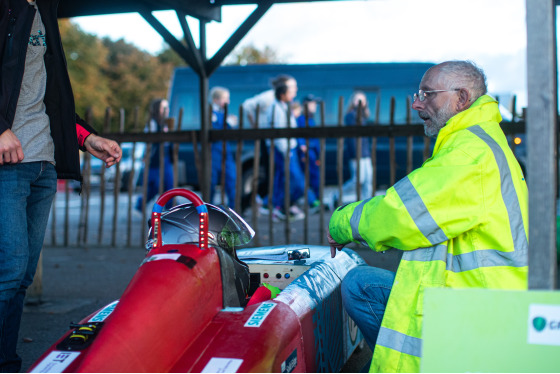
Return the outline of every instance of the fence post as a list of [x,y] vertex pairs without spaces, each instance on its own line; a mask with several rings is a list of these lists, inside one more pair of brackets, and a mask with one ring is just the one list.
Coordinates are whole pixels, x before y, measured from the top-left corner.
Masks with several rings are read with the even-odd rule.
[[[255,228],[257,224],[258,208],[256,202],[256,197],[258,192],[259,184],[260,165],[261,149],[261,140],[255,140],[254,147],[253,174],[251,183],[252,189],[251,197],[252,215],[252,219],[251,221]],[[260,118],[259,119],[260,106],[258,103],[256,107],[255,117],[255,121],[253,124],[253,129],[258,129]],[[255,245],[260,247],[260,237],[258,234],[255,238]],[[273,213],[269,210],[269,216]],[[240,120],[244,117],[240,116]],[[269,175],[271,172],[269,169]]]
[[[396,170],[395,147],[395,141],[394,137],[391,132],[389,136],[389,145],[390,167],[390,186],[394,185],[396,181]],[[395,125],[395,114],[396,106],[395,97],[391,97],[390,106],[390,122],[389,124],[391,127]]]
[[[113,212],[112,227],[111,246],[114,247],[116,246],[116,238],[118,219],[118,213],[119,197],[121,181],[121,177],[120,162],[115,165],[116,168],[114,184],[113,199]],[[119,111],[119,117],[120,122],[119,127],[119,132],[124,134],[125,120],[125,111],[123,107]]]
[[[373,136],[371,143],[371,149],[372,175],[372,196],[375,196],[377,187],[377,169],[378,171],[377,164],[377,137]],[[380,113],[380,106],[381,98],[379,93],[376,98],[374,126],[378,126],[380,122],[379,123]]]
[[[105,206],[105,168],[101,166],[100,175],[100,216],[98,228],[98,244],[102,244],[103,230],[103,222]],[[111,108],[107,106],[105,114],[104,127],[103,126],[104,132],[110,132]]]
[[[128,179],[126,182],[128,186],[127,190],[128,192],[128,201],[127,232],[127,247],[131,247],[132,233],[132,211],[134,202],[133,201],[133,197],[135,190],[135,180],[136,170],[135,166],[136,160],[136,154],[137,142],[134,142],[132,147],[131,156],[131,168]],[[139,107],[135,106],[133,114],[133,127],[136,132],[139,128]]]
[[[341,204],[343,200],[343,190],[342,188],[344,180],[343,179],[343,158],[344,142],[344,138],[337,138],[337,158],[338,196],[338,204]],[[343,112],[344,98],[340,95],[338,105],[338,127],[343,127]],[[336,202],[332,202],[336,205]],[[338,206],[334,206],[335,209]]]
[[[322,137],[320,140],[320,154],[319,158],[320,162],[320,169],[319,173],[320,177],[319,189],[320,211],[319,223],[320,239],[320,244],[324,246],[326,235],[321,232],[326,229],[324,213],[325,213],[324,206],[324,196],[325,174],[326,145],[326,138]],[[320,125],[323,130],[325,127],[325,112],[324,101],[320,101],[320,106],[321,120]]]
[[[242,171],[241,158],[243,146],[243,140],[239,139],[237,143],[236,156],[235,158],[236,162],[236,175],[235,184],[236,188],[235,195],[235,202],[232,204],[230,201],[230,205],[233,205],[238,212],[243,213],[242,201],[241,197],[244,192],[243,188]],[[239,115],[238,126],[239,130],[243,130],[243,106],[239,106]]]

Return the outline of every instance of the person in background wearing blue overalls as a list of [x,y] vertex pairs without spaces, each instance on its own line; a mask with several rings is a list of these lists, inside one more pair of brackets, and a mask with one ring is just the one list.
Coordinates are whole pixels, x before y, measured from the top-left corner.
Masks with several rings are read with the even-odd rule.
[[[230,129],[237,123],[231,123],[235,121],[235,116],[229,116],[225,119],[225,108],[230,102],[230,94],[229,90],[223,87],[216,86],[211,89],[210,94],[212,109],[212,129],[217,130]],[[227,206],[233,209],[235,208],[236,182],[236,166],[234,152],[231,146],[226,141],[225,166],[225,180],[222,186],[225,190],[225,194],[227,197]],[[210,195],[212,200],[214,195],[216,184],[221,183],[223,152],[223,142],[219,141],[212,143],[212,167]]]
[[[319,193],[320,173],[319,169],[320,161],[320,141],[316,138],[309,138],[309,147],[307,147],[307,142],[305,138],[298,138],[298,154],[301,168],[305,174],[306,162],[306,154],[309,154],[309,181],[308,202],[311,208],[319,208],[320,202],[318,199]],[[298,128],[312,127],[316,127],[315,114],[317,110],[317,102],[322,100],[313,96],[315,95],[306,95],[302,102],[301,114],[296,119]]]
[[[168,117],[169,111],[168,101],[164,99],[155,99],[151,101],[150,110],[150,119],[146,125],[144,132],[154,133],[159,132],[168,132],[169,128],[165,121]],[[160,181],[160,147],[162,143],[153,143],[151,149],[150,157],[146,203],[147,203],[158,194]],[[164,148],[164,178],[163,182],[164,192],[173,188],[172,148],[170,142],[163,143]],[[135,207],[137,211],[142,211],[142,196],[139,196]],[[171,206],[167,205],[168,209]]]

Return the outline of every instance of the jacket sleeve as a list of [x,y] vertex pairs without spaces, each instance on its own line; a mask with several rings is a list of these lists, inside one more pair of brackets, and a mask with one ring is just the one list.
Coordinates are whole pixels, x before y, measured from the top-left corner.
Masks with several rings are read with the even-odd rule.
[[[2,1],[0,8],[0,61],[3,61],[3,56],[5,43],[8,32],[8,13],[9,5],[7,1]],[[0,116],[0,135],[7,130],[11,128],[11,126],[6,120],[3,116]],[[1,96],[2,94],[0,91],[0,99],[5,100]],[[0,82],[2,81],[2,77],[0,75]]]
[[339,243],[357,242],[368,246],[372,249],[379,251],[395,248],[402,250],[411,250],[424,247],[429,247],[455,237],[482,223],[486,218],[485,201],[484,184],[489,182],[483,179],[483,168],[480,160],[475,159],[459,149],[441,150],[437,158],[430,159],[420,168],[416,170],[387,190],[386,195],[376,197],[339,208],[334,212],[329,224],[329,230],[333,238]]

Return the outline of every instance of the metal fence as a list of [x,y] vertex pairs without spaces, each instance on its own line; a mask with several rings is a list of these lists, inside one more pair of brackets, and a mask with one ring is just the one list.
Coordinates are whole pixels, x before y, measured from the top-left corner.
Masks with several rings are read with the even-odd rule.
[[[95,177],[99,180],[96,185],[92,186],[91,156],[85,152],[82,161],[83,186],[67,181],[59,181],[59,189],[51,213],[50,224],[45,241],[46,246],[107,247],[142,247],[147,237],[147,223],[152,207],[146,205],[148,173],[143,173],[138,183],[139,169],[133,166],[140,161],[144,171],[149,169],[149,154],[154,143],[172,142],[175,187],[179,186],[179,147],[183,142],[192,144],[192,158],[199,177],[201,168],[210,166],[203,163],[199,150],[211,146],[212,142],[223,141],[224,146],[227,141],[236,145],[236,166],[237,170],[236,207],[242,206],[242,201],[247,202],[238,211],[257,232],[253,245],[276,245],[297,242],[312,244],[326,244],[325,230],[332,213],[331,197],[335,192],[341,197],[346,165],[343,156],[345,138],[357,138],[357,154],[361,154],[361,139],[368,136],[371,140],[371,159],[373,168],[372,187],[374,195],[379,189],[378,170],[389,167],[388,181],[382,188],[389,187],[397,181],[398,173],[397,159],[406,160],[406,175],[431,155],[431,140],[424,136],[423,124],[413,123],[409,98],[406,124],[394,124],[395,100],[391,100],[389,123],[379,123],[379,100],[375,105],[373,122],[362,125],[359,120],[357,126],[343,126],[343,98],[339,99],[338,124],[324,124],[324,104],[319,105],[319,120],[316,127],[278,129],[274,128],[247,128],[243,123],[243,111],[239,109],[239,125],[237,129],[223,130],[210,130],[208,144],[202,144],[199,131],[181,131],[182,113],[169,121],[171,131],[166,133],[141,133],[137,109],[132,114],[137,131],[124,133],[125,111],[121,109],[116,117],[109,108],[105,112],[102,135],[120,142],[132,142],[131,167],[123,184],[121,165],[117,164],[110,177],[103,167]],[[320,181],[318,198],[321,204],[316,214],[311,213],[307,199],[309,187],[309,157],[305,161],[305,192],[301,204],[306,217],[299,221],[274,222],[272,215],[262,215],[258,192],[259,184],[264,182],[268,196],[273,196],[273,172],[266,177],[261,176],[263,158],[266,153],[260,141],[281,138],[305,138],[308,146],[310,138],[319,138],[321,148],[319,161]],[[509,105],[514,116],[511,121],[501,123],[515,153],[520,134],[525,132],[524,117],[516,118],[515,97]],[[327,140],[335,144],[336,183],[325,183],[326,162],[332,170],[332,158],[327,160],[326,149]],[[241,155],[248,146],[252,149],[252,176],[243,187]],[[388,160],[377,160],[380,141],[388,146]],[[160,180],[159,193],[163,192],[163,158],[164,147],[160,147]],[[139,143],[145,144],[144,156],[139,160],[135,150]],[[136,212],[134,208],[138,196],[143,196],[142,212]],[[274,170],[274,156],[267,160],[268,170]],[[361,195],[360,184],[356,184],[356,195],[358,199],[366,197]],[[397,150],[395,141],[397,137],[406,147]],[[418,160],[418,147],[419,141],[422,145],[421,160]],[[290,180],[287,172],[285,191],[289,190]],[[224,191],[220,190],[218,201],[224,201]],[[182,182],[180,187],[193,188],[188,179],[185,187]],[[201,188],[210,182],[199,179]],[[290,205],[286,193],[285,208]],[[93,118],[88,114],[86,118],[93,124]],[[115,131],[114,121],[118,122],[118,131]],[[289,168],[289,157],[285,162]],[[221,177],[223,186],[224,172]]]

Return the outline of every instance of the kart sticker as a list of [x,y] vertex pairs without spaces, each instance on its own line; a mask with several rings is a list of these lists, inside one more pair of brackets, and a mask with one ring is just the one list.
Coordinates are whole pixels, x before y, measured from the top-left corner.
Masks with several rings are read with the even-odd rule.
[[289,373],[293,372],[297,365],[297,349],[295,349],[290,355],[281,365],[281,372],[284,373]]
[[106,306],[88,321],[89,322],[103,322],[114,310],[119,301],[120,300],[118,300]]
[[60,373],[66,369],[80,354],[79,352],[53,351],[38,364],[31,372],[34,373]]
[[179,253],[167,253],[161,254],[153,255],[147,258],[142,262],[141,266],[149,262],[160,260],[171,260],[176,261],[185,265],[191,269],[196,265],[196,261],[190,257],[182,255]]
[[271,311],[276,305],[276,303],[270,302],[263,302],[253,313],[247,321],[243,327],[260,327]]
[[164,253],[166,254],[161,254],[153,255],[145,259],[144,260],[141,265],[143,265],[148,262],[159,260],[161,260],[168,259],[176,261],[181,255],[180,253]]
[[243,361],[242,359],[226,358],[211,358],[211,359],[200,373],[233,373],[237,372]]

